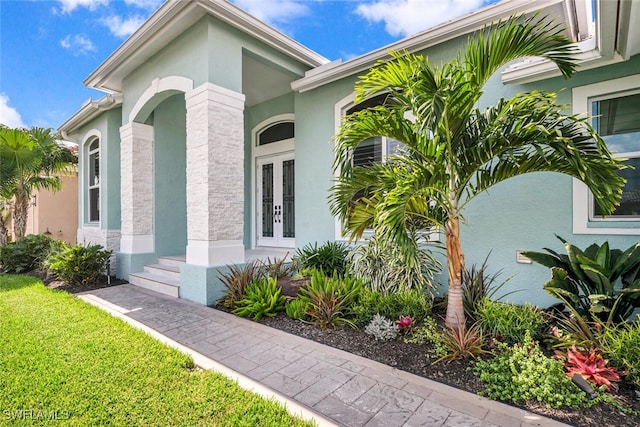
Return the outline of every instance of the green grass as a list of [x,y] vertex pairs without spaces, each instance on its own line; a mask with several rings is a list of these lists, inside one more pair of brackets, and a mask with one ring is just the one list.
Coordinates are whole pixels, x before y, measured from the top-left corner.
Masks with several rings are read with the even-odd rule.
[[67,418],[60,425],[194,426],[203,425],[226,426],[294,426],[311,425],[289,415],[282,406],[240,388],[232,381],[216,373],[195,369],[190,357],[160,343],[144,333],[64,292],[49,290],[36,279],[24,276],[0,275],[0,425],[33,425],[36,418],[42,424],[50,424],[45,418]]

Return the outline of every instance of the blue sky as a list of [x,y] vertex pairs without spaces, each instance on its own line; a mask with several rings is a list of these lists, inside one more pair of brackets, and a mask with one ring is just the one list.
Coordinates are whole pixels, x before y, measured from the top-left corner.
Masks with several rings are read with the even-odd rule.
[[[84,87],[82,81],[148,17],[162,4],[163,0],[0,0],[0,122],[11,127],[28,127],[35,126],[56,128],[81,107],[83,102],[90,97],[99,99],[104,93]],[[477,9],[490,1],[482,0],[233,0],[237,5],[329,59],[349,59],[407,36]]]

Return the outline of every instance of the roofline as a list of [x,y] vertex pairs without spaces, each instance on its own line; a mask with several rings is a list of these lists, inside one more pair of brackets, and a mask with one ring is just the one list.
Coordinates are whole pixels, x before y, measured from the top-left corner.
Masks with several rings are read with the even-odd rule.
[[329,62],[327,59],[252,16],[243,10],[226,0],[168,0],[157,10],[121,45],[86,78],[83,83],[87,86],[110,93],[119,93],[104,85],[110,75],[129,61],[133,55],[146,45],[172,31],[172,22],[187,17],[192,13],[198,19],[207,13],[212,14],[222,21],[261,41],[277,50],[298,61],[311,67],[316,67]]
[[292,89],[301,92],[308,91],[363,71],[367,70],[378,61],[390,59],[389,51],[406,51],[414,53],[484,28],[490,22],[506,18],[516,13],[531,13],[544,8],[572,0],[537,0],[533,3],[529,0],[509,0],[490,5],[461,17],[441,24],[383,47],[361,56],[334,66],[321,73],[307,73],[305,77],[292,82]]
[[70,134],[74,133],[81,126],[87,122],[95,118],[104,112],[120,106],[122,103],[122,97],[118,95],[107,95],[95,101],[90,98],[84,102],[79,110],[62,124],[58,129],[65,140],[72,142],[79,143]]

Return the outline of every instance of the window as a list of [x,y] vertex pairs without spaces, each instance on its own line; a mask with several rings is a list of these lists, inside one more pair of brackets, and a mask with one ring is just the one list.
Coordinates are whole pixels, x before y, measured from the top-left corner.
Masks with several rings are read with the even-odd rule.
[[579,87],[573,89],[573,105],[574,113],[589,113],[592,125],[601,136],[615,157],[625,158],[627,163],[635,168],[621,171],[621,175],[627,179],[620,205],[612,215],[603,217],[593,197],[586,186],[575,179],[573,186],[573,231],[577,234],[640,234],[640,74]]
[[[626,158],[628,163],[634,168],[621,171],[621,175],[627,179],[624,189],[620,205],[609,218],[613,220],[624,218],[640,218],[640,90],[636,93],[632,93],[596,99],[591,100],[592,120],[594,128],[603,138],[614,156]],[[599,208],[595,202],[591,199],[592,219],[604,219],[601,214]]]
[[88,161],[88,218],[89,222],[97,222],[100,218],[100,167],[99,140],[95,139],[89,144]]
[[294,138],[294,122],[280,122],[272,125],[265,129],[259,134],[258,139],[258,145],[261,146],[275,142],[286,140]]

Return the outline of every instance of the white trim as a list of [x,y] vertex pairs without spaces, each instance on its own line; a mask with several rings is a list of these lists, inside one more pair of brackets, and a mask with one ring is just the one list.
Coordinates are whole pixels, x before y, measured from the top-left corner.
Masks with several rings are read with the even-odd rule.
[[[572,188],[573,198],[573,234],[588,234],[601,235],[605,234],[620,235],[640,235],[640,219],[620,218],[611,219],[612,221],[621,222],[638,223],[638,228],[607,227],[602,225],[607,221],[593,221],[589,219],[591,198],[587,185],[574,178]],[[626,92],[636,89],[640,89],[640,74],[634,75],[573,88],[572,93],[572,105],[573,113],[587,116],[590,114],[589,105],[590,99],[607,95],[613,96],[619,93]],[[599,227],[589,227],[589,222],[601,224]]]
[[193,80],[179,76],[169,76],[167,77],[154,79],[149,86],[138,99],[136,103],[133,107],[128,117],[130,123],[140,119],[137,117],[141,111],[148,103],[152,99],[158,94],[167,91],[177,91],[187,93],[193,89]]
[[[88,185],[88,172],[87,167],[89,163],[89,159],[90,153],[89,146],[96,138],[98,141],[98,151],[100,164],[99,165],[101,175],[105,169],[103,167],[103,157],[102,150],[103,144],[101,131],[94,129],[90,129],[84,136],[80,146],[81,152],[79,158],[81,158],[79,175],[81,183],[80,187],[81,189],[79,196],[80,211],[80,223],[82,226],[101,227],[103,216],[101,213],[98,221],[90,221],[90,210],[88,194],[90,189]],[[98,186],[100,194],[102,190],[101,185],[102,177]]]
[[189,239],[186,249],[186,264],[205,266],[217,266],[241,263],[244,263],[245,250],[244,245],[242,240],[225,240],[211,241],[193,240]]
[[207,82],[185,93],[185,99],[187,112],[191,109],[205,103],[208,105],[213,104],[219,107],[234,111],[240,110],[244,110],[245,102],[245,95],[212,83]]
[[288,152],[294,152],[295,157],[295,138],[275,142],[261,146],[257,146],[257,137],[260,132],[271,125],[284,122],[293,122],[295,126],[295,114],[291,113],[284,113],[267,118],[252,128],[251,133],[251,165],[250,170],[251,182],[250,186],[251,210],[251,238],[250,245],[252,249],[257,247],[258,236],[256,196],[257,194],[256,182],[257,174],[256,175],[257,159],[260,157],[282,154]]
[[122,234],[120,241],[120,252],[129,254],[148,253],[154,253],[154,237],[152,234],[148,235],[128,235]]

